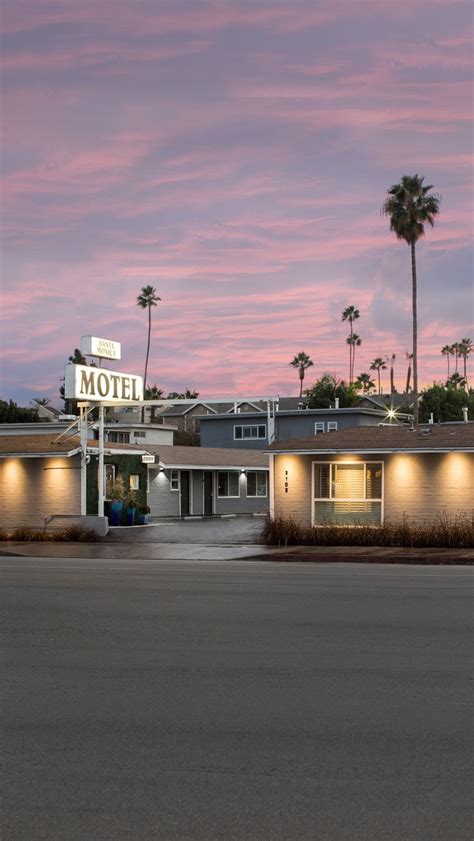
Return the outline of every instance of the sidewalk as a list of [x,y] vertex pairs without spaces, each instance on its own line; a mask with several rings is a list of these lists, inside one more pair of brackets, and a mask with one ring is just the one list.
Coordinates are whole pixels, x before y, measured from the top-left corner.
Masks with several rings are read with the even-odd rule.
[[0,543],[0,556],[24,556],[42,558],[66,558],[152,560],[197,560],[229,561],[236,560],[269,561],[287,563],[366,563],[377,564],[474,565],[474,549],[415,549],[395,547],[270,547],[252,544],[218,544],[106,542],[88,544],[80,543],[30,543],[8,542]]

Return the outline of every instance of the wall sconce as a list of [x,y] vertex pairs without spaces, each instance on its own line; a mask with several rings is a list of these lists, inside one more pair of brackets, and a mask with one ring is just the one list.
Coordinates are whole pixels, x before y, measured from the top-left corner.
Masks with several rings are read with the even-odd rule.
[[245,468],[241,468],[240,472],[241,476],[246,475],[246,470]]
[[165,472],[164,466],[163,468],[162,465],[159,469],[159,473],[162,474]]

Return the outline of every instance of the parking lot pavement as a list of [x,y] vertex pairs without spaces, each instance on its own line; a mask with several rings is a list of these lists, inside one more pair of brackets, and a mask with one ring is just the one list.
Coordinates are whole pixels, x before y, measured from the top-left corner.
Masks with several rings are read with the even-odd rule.
[[264,523],[264,517],[230,517],[228,518],[210,518],[183,520],[163,521],[146,526],[124,527],[111,528],[106,541],[123,542],[158,543],[229,544],[258,544]]

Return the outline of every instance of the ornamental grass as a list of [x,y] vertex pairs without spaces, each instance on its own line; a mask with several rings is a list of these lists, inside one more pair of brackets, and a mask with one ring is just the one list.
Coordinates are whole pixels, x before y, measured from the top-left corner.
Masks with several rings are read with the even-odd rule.
[[10,531],[4,529],[0,529],[0,541],[27,542],[81,542],[86,543],[99,542],[101,539],[95,530],[77,525],[72,525],[60,530],[48,531],[45,529],[37,529],[24,526],[20,526]]
[[263,544],[277,546],[367,546],[423,548],[474,548],[474,520],[465,512],[461,511],[451,516],[445,513],[438,515],[434,521],[424,523],[412,522],[405,516],[398,520],[388,521],[379,526],[369,526],[364,524],[348,526],[341,526],[329,524],[311,527],[302,526],[293,520],[279,517],[273,520],[267,519],[261,538]]

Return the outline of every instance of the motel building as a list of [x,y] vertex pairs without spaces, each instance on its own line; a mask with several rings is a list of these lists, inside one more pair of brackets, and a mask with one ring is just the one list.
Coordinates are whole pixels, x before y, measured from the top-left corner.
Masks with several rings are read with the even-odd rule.
[[460,512],[474,517],[474,422],[415,427],[399,426],[360,427],[276,443],[270,446],[270,516],[291,519],[303,526],[335,524],[342,525],[380,525],[386,520],[397,521],[406,515],[412,523],[430,523],[441,515],[457,516]]

